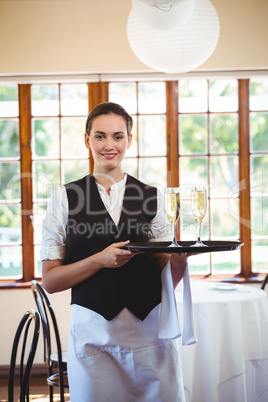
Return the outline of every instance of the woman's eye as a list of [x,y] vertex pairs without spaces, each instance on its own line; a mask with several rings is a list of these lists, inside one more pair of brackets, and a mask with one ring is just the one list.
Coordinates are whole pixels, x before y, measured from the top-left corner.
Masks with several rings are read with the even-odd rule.
[[94,138],[99,139],[103,139],[103,135],[96,135],[96,137]]
[[118,140],[122,140],[123,138],[123,136],[116,136],[115,139]]

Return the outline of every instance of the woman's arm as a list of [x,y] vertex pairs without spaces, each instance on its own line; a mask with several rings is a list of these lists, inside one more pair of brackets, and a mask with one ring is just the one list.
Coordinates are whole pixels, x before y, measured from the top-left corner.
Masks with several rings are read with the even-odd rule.
[[59,259],[55,260],[44,260],[42,263],[42,280],[44,288],[50,293],[58,292],[69,289],[92,276],[104,267],[111,268],[117,268],[127,263],[135,254],[127,250],[122,249],[129,241],[124,242],[114,243],[102,251],[75,263],[64,265],[64,261]]
[[153,255],[155,260],[157,261],[160,271],[162,271],[170,259],[171,267],[171,272],[173,281],[174,289],[175,289],[183,277],[188,257],[188,253],[177,253],[172,255],[168,254],[155,254]]
[[188,257],[188,253],[179,253],[177,254],[173,254],[170,259],[171,267],[171,271],[174,289],[175,289],[183,277],[187,262]]
[[43,224],[42,232],[43,236],[41,248],[42,272],[42,278],[45,289],[50,293],[62,291],[70,288],[89,278],[104,267],[116,268],[126,263],[135,254],[120,248],[124,246],[129,242],[114,243],[102,251],[75,263],[64,265],[66,246],[66,227],[68,219],[68,203],[65,186],[62,186],[55,190],[52,195],[49,202],[47,212]]

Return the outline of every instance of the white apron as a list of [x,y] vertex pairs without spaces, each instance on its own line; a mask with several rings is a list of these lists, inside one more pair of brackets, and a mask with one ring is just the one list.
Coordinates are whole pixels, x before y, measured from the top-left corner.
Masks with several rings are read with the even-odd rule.
[[86,308],[76,305],[72,305],[70,324],[70,335],[68,347],[68,371],[71,402],[185,402],[180,357],[176,340],[158,339],[158,331],[160,311],[160,305],[156,306],[142,322],[125,308],[113,320],[108,321],[98,314]]
[[[73,304],[70,322],[70,335],[68,349],[68,368],[71,402],[164,402],[185,402],[182,379],[181,364],[176,340],[181,334],[174,293],[170,262],[161,273],[162,288],[161,305],[156,306],[142,322],[126,309],[122,311],[111,321],[106,321],[103,317],[88,309]],[[43,236],[41,252],[41,260],[65,259],[66,240],[66,226],[68,219],[68,203],[65,186],[62,186],[54,192],[50,200],[46,216],[43,225]],[[121,212],[127,175],[123,179],[111,187],[110,198],[102,186],[97,184],[103,202],[115,223],[118,224]],[[184,326],[182,336],[182,344],[189,344],[195,343],[188,266],[184,273]],[[150,224],[150,238],[159,241],[167,240],[162,236],[171,236],[171,227],[164,209],[164,204],[159,196],[157,214]]]

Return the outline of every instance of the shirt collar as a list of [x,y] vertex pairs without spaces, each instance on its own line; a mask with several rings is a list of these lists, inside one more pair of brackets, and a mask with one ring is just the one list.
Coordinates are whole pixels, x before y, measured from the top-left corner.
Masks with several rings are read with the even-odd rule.
[[[116,183],[111,186],[111,192],[118,191],[120,191],[125,187],[127,179],[127,174],[125,174],[123,179]],[[99,190],[99,191],[104,192],[106,193],[105,189],[101,184],[97,183],[96,183]]]

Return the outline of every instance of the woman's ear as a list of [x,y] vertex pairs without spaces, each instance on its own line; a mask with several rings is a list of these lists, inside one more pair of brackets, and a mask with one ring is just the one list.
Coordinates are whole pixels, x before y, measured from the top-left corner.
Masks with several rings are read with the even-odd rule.
[[131,133],[128,137],[128,142],[127,149],[129,149],[132,143],[132,135]]
[[88,149],[92,148],[90,146],[90,137],[86,132],[84,135],[85,144]]

